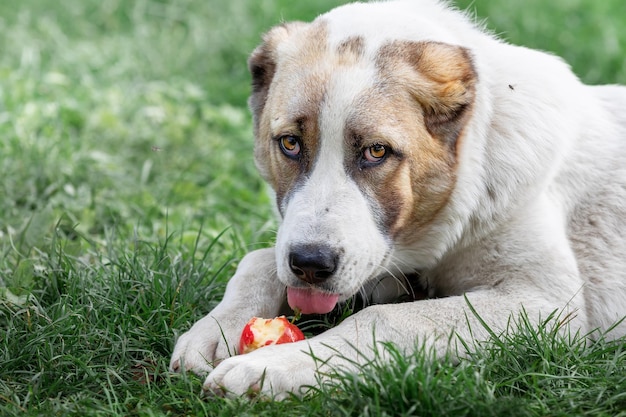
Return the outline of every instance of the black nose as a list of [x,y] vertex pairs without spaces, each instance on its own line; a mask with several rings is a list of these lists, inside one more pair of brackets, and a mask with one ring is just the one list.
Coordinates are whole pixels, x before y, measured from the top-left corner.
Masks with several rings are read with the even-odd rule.
[[310,244],[308,245],[301,245],[293,247],[289,255],[289,265],[293,273],[300,279],[311,284],[316,284],[322,282],[332,276],[337,266],[339,259],[338,252],[332,248],[324,245],[318,245]]

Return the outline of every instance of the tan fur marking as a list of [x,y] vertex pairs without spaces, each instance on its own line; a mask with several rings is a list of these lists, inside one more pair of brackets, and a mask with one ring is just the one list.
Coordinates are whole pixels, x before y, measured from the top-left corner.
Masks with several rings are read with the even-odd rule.
[[300,22],[292,22],[280,25],[273,28],[263,36],[263,42],[253,51],[248,60],[248,67],[252,77],[252,93],[249,100],[249,104],[253,113],[256,130],[258,128],[259,116],[265,104],[269,88],[276,70],[276,63],[277,59],[276,52],[277,45],[282,41],[288,38],[290,34],[307,24]]
[[361,174],[355,173],[361,184],[381,206],[386,218],[386,226],[392,236],[400,242],[419,235],[419,229],[431,221],[448,201],[456,180],[456,155],[455,146],[466,123],[473,99],[475,79],[470,58],[463,49],[453,46],[430,42],[403,42],[394,42],[382,47],[379,56],[379,79],[376,85],[363,99],[348,128],[363,136],[369,135],[390,146],[398,155],[390,157],[380,166],[366,170]]
[[347,65],[352,64],[362,58],[365,50],[364,38],[360,37],[352,37],[343,41],[338,45],[337,49],[337,53],[339,57],[339,65]]
[[[252,54],[251,62],[272,70],[272,76],[260,80],[263,84],[262,88],[255,87],[254,73],[264,73],[251,65],[253,77],[253,92],[250,102],[255,122],[255,160],[261,174],[275,190],[279,208],[287,193],[294,188],[299,178],[311,168],[319,147],[318,141],[319,137],[318,119],[319,107],[325,94],[324,87],[330,72],[325,69],[327,65],[321,57],[327,52],[327,34],[323,21],[313,24],[290,24],[271,31],[264,37],[264,43]],[[288,160],[280,151],[274,138],[286,134],[297,136],[302,140],[302,152],[300,161]]]
[[391,71],[403,82],[422,106],[425,117],[424,122],[431,134],[454,147],[462,128],[467,120],[467,116],[475,95],[476,74],[468,51],[461,47],[435,42],[394,41],[382,47],[379,56],[378,64],[382,72]]
[[379,143],[390,146],[394,153],[379,166],[365,169],[352,173],[353,177],[372,199],[379,202],[385,219],[385,227],[390,235],[398,241],[410,236],[420,236],[415,232],[431,221],[448,199],[455,181],[455,161],[447,146],[428,132],[420,106],[403,85],[395,83],[381,83],[363,97],[358,109],[348,123],[348,131],[355,135],[371,139],[364,139],[364,146]]

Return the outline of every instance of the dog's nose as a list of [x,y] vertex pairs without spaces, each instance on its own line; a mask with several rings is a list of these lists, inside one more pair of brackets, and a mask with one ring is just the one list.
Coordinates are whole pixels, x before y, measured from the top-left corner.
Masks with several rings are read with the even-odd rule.
[[293,273],[300,279],[311,284],[317,284],[329,278],[334,272],[337,266],[339,259],[339,255],[334,249],[324,245],[301,245],[293,248],[289,254],[289,266]]

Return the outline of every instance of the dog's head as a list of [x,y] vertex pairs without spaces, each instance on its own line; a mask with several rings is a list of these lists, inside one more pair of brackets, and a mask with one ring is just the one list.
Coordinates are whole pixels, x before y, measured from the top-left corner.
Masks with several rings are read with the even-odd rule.
[[290,304],[309,312],[326,312],[338,301],[352,296],[368,282],[389,268],[405,266],[393,264],[393,251],[412,246],[447,203],[456,181],[457,149],[474,102],[476,76],[468,51],[458,46],[433,40],[373,39],[365,33],[337,28],[342,17],[322,16],[312,23],[289,23],[276,27],[266,34],[263,43],[250,55],[249,66],[252,76],[252,94],[249,102],[254,118],[256,163],[262,175],[275,190],[277,206],[282,218],[276,245],[278,277],[287,286]]

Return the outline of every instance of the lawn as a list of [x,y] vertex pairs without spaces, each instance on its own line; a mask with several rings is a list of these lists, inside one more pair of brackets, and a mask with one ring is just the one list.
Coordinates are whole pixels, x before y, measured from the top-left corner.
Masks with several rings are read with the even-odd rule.
[[[250,89],[245,59],[265,30],[282,20],[308,20],[342,1],[292,2],[288,0],[59,0],[0,1],[0,344],[0,415],[147,415],[310,415],[314,416],[383,415],[521,415],[525,416],[626,415],[626,344],[601,342],[586,347],[580,338],[562,339],[550,330],[551,321],[537,329],[522,325],[522,330],[480,347],[471,359],[458,364],[428,361],[429,352],[416,348],[415,354],[403,357],[391,346],[385,347],[398,361],[391,369],[376,361],[364,368],[362,378],[338,373],[334,383],[305,398],[281,402],[206,399],[200,396],[202,380],[192,375],[169,374],[167,367],[176,336],[218,303],[228,278],[245,252],[272,244],[276,228],[271,201],[253,165],[251,123],[245,100]],[[547,1],[462,0],[458,5],[471,8],[492,30],[512,42],[550,51],[564,57],[583,80],[589,83],[626,83],[626,1],[563,0]]]

